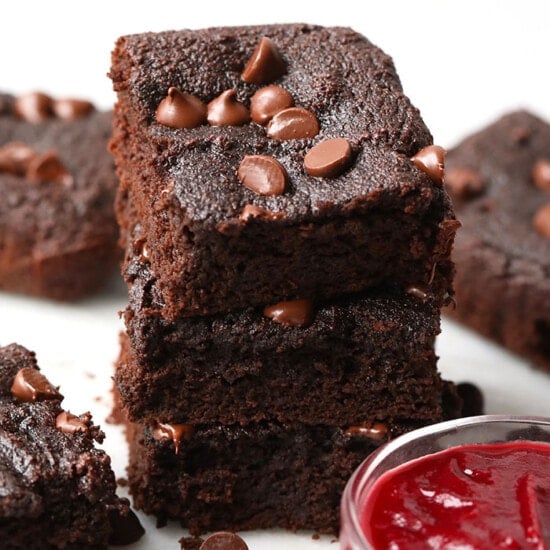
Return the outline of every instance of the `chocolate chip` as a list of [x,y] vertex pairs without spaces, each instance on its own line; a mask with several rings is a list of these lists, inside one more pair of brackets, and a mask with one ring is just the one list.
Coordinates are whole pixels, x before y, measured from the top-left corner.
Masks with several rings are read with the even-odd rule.
[[274,43],[268,37],[263,37],[249,59],[240,77],[246,82],[254,84],[266,84],[275,80],[286,73],[286,65]]
[[472,383],[465,382],[457,384],[456,390],[463,403],[462,406],[462,416],[476,416],[484,413],[484,396],[480,389]]
[[224,92],[208,104],[207,111],[207,119],[209,123],[214,126],[238,126],[250,122],[250,115],[248,110],[245,105],[237,101],[236,92],[233,88]]
[[221,531],[212,534],[206,538],[201,545],[199,550],[248,550],[248,546],[242,538],[236,534],[231,532],[225,532]]
[[423,303],[427,302],[430,294],[423,289],[417,286],[411,286],[406,289],[406,293],[418,299]]
[[170,87],[167,95],[159,104],[156,111],[156,119],[158,123],[173,128],[195,128],[205,123],[207,111],[206,105],[197,97],[189,94],[183,94],[175,87]]
[[424,172],[436,183],[442,183],[444,176],[444,162],[446,151],[441,146],[431,145],[420,150],[411,160],[415,166]]
[[386,425],[382,423],[376,423],[372,424],[364,424],[353,426],[351,426],[345,431],[345,435],[353,437],[365,437],[371,439],[375,441],[382,441],[386,437],[388,433],[388,429]]
[[90,413],[86,413],[79,417],[63,410],[56,418],[56,428],[64,433],[73,434],[77,432],[84,432],[88,431],[89,426],[91,419]]
[[545,159],[540,159],[534,164],[532,172],[532,177],[535,184],[540,190],[545,191],[550,191],[550,161]]
[[111,531],[109,538],[109,544],[115,546],[125,546],[136,542],[144,535],[145,531],[135,513],[128,507],[124,509],[125,513],[116,507],[110,507],[108,514]]
[[163,423],[157,422],[156,426],[151,431],[153,438],[158,441],[172,440],[174,446],[175,454],[179,454],[179,449],[180,443],[183,438],[188,439],[192,436],[194,430],[192,425],[184,424],[179,424]]
[[547,203],[538,209],[533,218],[533,224],[537,232],[543,237],[550,238],[550,203]]
[[91,113],[94,109],[94,105],[89,101],[71,98],[67,98],[63,99],[58,99],[53,101],[52,108],[54,114],[59,118],[64,120],[71,121],[84,117]]
[[287,216],[282,212],[274,212],[257,206],[249,204],[244,207],[239,216],[238,220],[245,222],[252,218],[262,218],[270,220],[273,220],[285,218]]
[[314,114],[307,110],[299,107],[290,107],[279,112],[272,118],[267,127],[267,134],[271,139],[283,140],[298,139],[315,137],[319,132],[319,124]]
[[310,326],[314,320],[314,310],[312,301],[308,299],[300,299],[289,301],[283,301],[270,306],[265,307],[263,311],[263,315],[284,326],[303,328]]
[[11,392],[14,397],[20,401],[26,402],[35,401],[63,399],[57,388],[55,388],[39,370],[31,367],[26,367],[18,371],[15,377],[11,388]]
[[252,120],[257,123],[264,125],[268,123],[277,113],[294,105],[294,101],[292,95],[281,86],[271,85],[258,89],[252,97],[250,103],[250,112]]
[[147,246],[145,238],[138,238],[133,242],[133,246],[134,254],[139,255],[139,260],[143,263],[149,263],[150,259],[149,250]]
[[338,176],[347,169],[351,162],[352,158],[352,151],[349,142],[343,138],[333,138],[319,143],[309,150],[304,159],[304,166],[307,173],[311,176],[329,178]]
[[26,174],[27,180],[34,182],[51,181],[61,183],[68,186],[72,184],[72,177],[60,160],[56,152],[52,151],[36,156],[30,162]]
[[13,111],[16,116],[27,122],[34,123],[38,123],[43,121],[49,117],[52,113],[52,98],[44,93],[38,92],[32,92],[15,98],[13,105]]
[[486,187],[485,182],[479,173],[475,170],[468,168],[454,168],[448,170],[445,175],[445,187],[453,197],[461,200],[473,198],[480,195],[484,192]]
[[525,145],[529,140],[531,136],[531,130],[526,127],[516,127],[512,129],[511,135],[514,141],[520,145]]
[[287,178],[287,173],[285,169],[277,160],[272,157],[264,155],[246,155],[238,168],[237,175],[242,184],[249,189],[261,195],[281,195],[285,190]]
[[30,147],[24,143],[20,142],[12,142],[0,147],[0,172],[8,173],[19,176],[24,176],[32,159],[36,157],[37,153]]

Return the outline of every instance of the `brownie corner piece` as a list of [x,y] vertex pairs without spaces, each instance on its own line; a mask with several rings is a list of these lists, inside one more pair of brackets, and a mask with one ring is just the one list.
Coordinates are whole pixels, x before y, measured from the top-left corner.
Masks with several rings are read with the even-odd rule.
[[457,234],[453,254],[456,265],[456,309],[445,311],[448,315],[546,370],[550,370],[550,124],[526,110],[509,113],[478,132],[466,138],[448,153],[447,161],[446,185],[453,199],[462,227]]
[[106,548],[110,543],[127,544],[136,540],[144,533],[127,500],[119,497],[115,494],[116,485],[108,454],[95,447],[95,442],[102,442],[103,432],[92,423],[91,414],[73,415],[61,407],[62,395],[39,370],[34,353],[16,344],[0,347],[0,534],[3,548],[11,549],[28,548]]

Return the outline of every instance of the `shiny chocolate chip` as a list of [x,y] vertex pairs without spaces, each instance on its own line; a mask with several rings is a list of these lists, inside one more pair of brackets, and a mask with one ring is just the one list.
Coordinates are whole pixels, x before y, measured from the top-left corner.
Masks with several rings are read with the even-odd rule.
[[411,295],[419,300],[423,303],[427,302],[429,298],[429,293],[424,289],[418,286],[409,286],[406,290],[407,294]]
[[237,171],[238,178],[245,187],[261,195],[281,195],[285,190],[287,179],[287,173],[285,169],[277,160],[272,157],[264,155],[249,155],[244,157]]
[[202,543],[199,550],[248,550],[248,546],[242,538],[236,534],[231,532],[220,531],[209,535]]
[[16,116],[27,122],[34,123],[44,122],[52,113],[52,98],[46,94],[39,92],[30,92],[16,97],[13,103],[13,111]]
[[11,386],[11,392],[14,397],[20,401],[27,402],[47,400],[63,399],[57,388],[55,388],[39,370],[31,367],[26,367],[18,371]]
[[250,112],[252,120],[259,124],[265,125],[278,113],[294,105],[294,100],[291,94],[281,86],[271,85],[258,89],[251,98],[250,107]]
[[94,105],[90,101],[71,98],[55,99],[52,105],[53,114],[62,120],[71,121],[88,116],[94,109]]
[[284,326],[291,327],[304,328],[310,326],[314,320],[314,310],[312,301],[308,299],[300,299],[289,301],[283,301],[270,306],[265,307],[263,311],[263,315]]
[[88,431],[91,419],[90,413],[86,413],[80,417],[72,414],[70,412],[62,411],[56,418],[56,428],[61,431],[68,434],[73,434],[77,432],[84,432]]
[[484,413],[484,397],[482,391],[474,384],[467,382],[456,384],[456,390],[459,396],[462,400],[462,416],[476,416]]
[[24,143],[20,142],[10,142],[1,147],[0,148],[0,172],[8,173],[19,176],[24,176],[26,173],[30,163],[38,154],[30,147]]
[[312,176],[317,177],[331,178],[339,175],[346,170],[351,163],[352,157],[352,151],[349,142],[343,138],[333,138],[319,143],[309,150],[304,159],[304,166],[307,173]]
[[251,218],[261,218],[269,220],[275,220],[285,218],[286,216],[284,212],[275,212],[259,207],[255,205],[249,204],[244,207],[240,214],[238,219],[241,221],[246,222]]
[[537,232],[543,237],[550,238],[550,203],[547,203],[538,209],[533,218],[533,224]]
[[363,424],[354,426],[350,426],[345,432],[345,435],[353,437],[363,437],[371,439],[375,441],[381,441],[387,437],[388,433],[388,429],[386,425],[382,423],[375,423],[371,424]]
[[267,126],[267,136],[273,139],[284,140],[310,138],[315,137],[319,132],[319,124],[314,114],[307,110],[299,107],[291,107],[276,113]]
[[485,190],[486,186],[485,182],[480,173],[473,169],[464,167],[465,168],[453,168],[448,170],[445,175],[445,187],[454,198],[464,200],[473,198],[482,194]]
[[239,126],[250,122],[250,114],[246,106],[237,100],[235,89],[228,89],[208,104],[207,111],[207,119],[210,125],[217,126]]
[[170,440],[173,442],[175,454],[178,454],[180,445],[182,439],[189,439],[193,435],[194,429],[192,425],[184,424],[180,424],[162,423],[158,422],[151,431],[153,438],[158,441],[163,441]]
[[411,159],[414,165],[428,175],[435,183],[442,183],[444,176],[444,162],[446,153],[445,149],[437,145],[430,145],[422,149],[415,155]]
[[286,73],[286,65],[274,43],[268,37],[263,37],[247,62],[243,71],[241,77],[245,82],[255,84],[267,84],[272,82]]
[[170,87],[167,95],[159,104],[156,111],[156,119],[158,123],[173,128],[194,128],[199,126],[206,122],[207,109],[205,104],[201,100],[195,96],[188,94],[181,93],[176,87]]
[[64,184],[70,186],[73,181],[72,177],[59,158],[56,152],[52,151],[34,157],[30,162],[26,174],[27,180],[34,182],[50,181]]
[[550,161],[545,159],[539,159],[534,165],[532,171],[532,177],[536,187],[543,191],[550,191]]

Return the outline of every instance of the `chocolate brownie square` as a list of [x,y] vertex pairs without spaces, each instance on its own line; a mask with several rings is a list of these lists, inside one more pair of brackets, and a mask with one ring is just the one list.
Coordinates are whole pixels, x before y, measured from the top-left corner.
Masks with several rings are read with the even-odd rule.
[[40,92],[17,96],[5,94],[0,96],[0,289],[31,294],[61,300],[71,300],[87,295],[107,280],[115,271],[119,254],[117,246],[118,230],[114,213],[114,195],[118,184],[112,159],[107,150],[107,143],[111,133],[112,113],[96,111],[91,103],[81,100],[54,99]]
[[390,58],[362,36],[349,29],[298,25],[274,25],[150,33],[121,37],[114,50],[110,75],[118,95],[112,149],[121,180],[118,215],[124,241],[137,223],[143,225],[143,243],[158,279],[166,318],[207,314],[303,297],[324,299],[393,281],[402,287],[431,285],[441,304],[450,290],[452,270],[449,254],[457,224],[441,180],[442,151],[431,145],[432,139],[418,112],[406,98]]
[[550,125],[531,113],[520,111],[508,114],[479,132],[467,138],[449,153],[446,185],[453,197],[462,228],[458,233],[454,251],[454,259],[457,265],[456,288],[456,310],[447,312],[454,318],[543,368],[550,370]]
[[107,548],[108,544],[127,544],[138,539],[144,532],[126,500],[115,495],[116,485],[109,458],[104,451],[95,447],[95,443],[103,440],[103,433],[93,424],[90,413],[75,416],[61,407],[62,396],[40,371],[33,353],[18,345],[14,344],[0,348],[0,528],[1,546],[6,549]]

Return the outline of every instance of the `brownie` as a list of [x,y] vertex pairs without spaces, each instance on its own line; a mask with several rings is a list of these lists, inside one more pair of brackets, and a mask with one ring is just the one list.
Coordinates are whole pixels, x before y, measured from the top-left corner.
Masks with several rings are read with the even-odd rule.
[[122,336],[122,349],[114,380],[131,421],[153,418],[192,423],[246,423],[269,419],[290,422],[336,425],[360,422],[370,417],[430,419],[438,409],[441,385],[433,343],[439,328],[439,307],[435,298],[416,289],[409,289],[411,293],[383,291],[340,298],[314,304],[314,313],[309,326],[285,326],[266,316],[261,309],[250,307],[230,313],[196,317],[182,317],[169,323],[162,315],[163,305],[157,282],[149,264],[135,255],[131,263],[133,276],[129,305],[123,315],[128,333]]
[[112,113],[96,111],[90,103],[80,100],[56,100],[38,92],[17,97],[7,94],[0,95],[0,289],[62,300],[78,299],[94,291],[116,272],[119,255],[117,244],[118,229],[114,213],[114,196],[118,183],[112,158],[106,149],[112,126]]
[[[446,193],[437,177],[420,169],[410,159],[433,142],[416,108],[406,98],[390,58],[360,35],[347,28],[327,28],[298,24],[174,31],[120,37],[113,52],[111,74],[118,99],[111,147],[121,181],[117,211],[124,242],[137,223],[143,226],[144,242],[164,300],[163,315],[168,319],[219,312],[286,299],[309,297],[324,299],[377,286],[389,279],[403,287],[434,284],[433,292],[442,303],[451,287],[450,249],[457,225]],[[291,95],[297,110],[272,120],[266,129],[258,122],[247,120],[246,110],[263,83],[277,85]],[[269,36],[274,62],[255,84],[248,65],[256,45],[264,44]],[[174,113],[166,102],[191,101],[197,119],[182,121],[195,127],[174,128],[166,117]],[[265,189],[254,178],[257,170],[270,177]],[[201,110],[208,101],[208,118],[200,122]],[[323,165],[327,146],[334,162]],[[287,126],[298,134],[285,135]]]
[[61,407],[62,395],[40,372],[33,353],[18,345],[12,344],[0,348],[0,535],[4,549],[107,548],[108,544],[125,544],[136,541],[144,532],[126,500],[115,495],[116,485],[109,458],[104,451],[95,447],[95,442],[102,442],[104,435],[93,423],[89,412],[76,417]]
[[457,211],[463,226],[458,235],[454,251],[454,259],[457,265],[456,288],[456,310],[446,310],[452,317],[543,368],[550,370],[550,125],[531,113],[521,111],[508,114],[479,132],[467,138],[448,154],[447,188],[453,195]]

